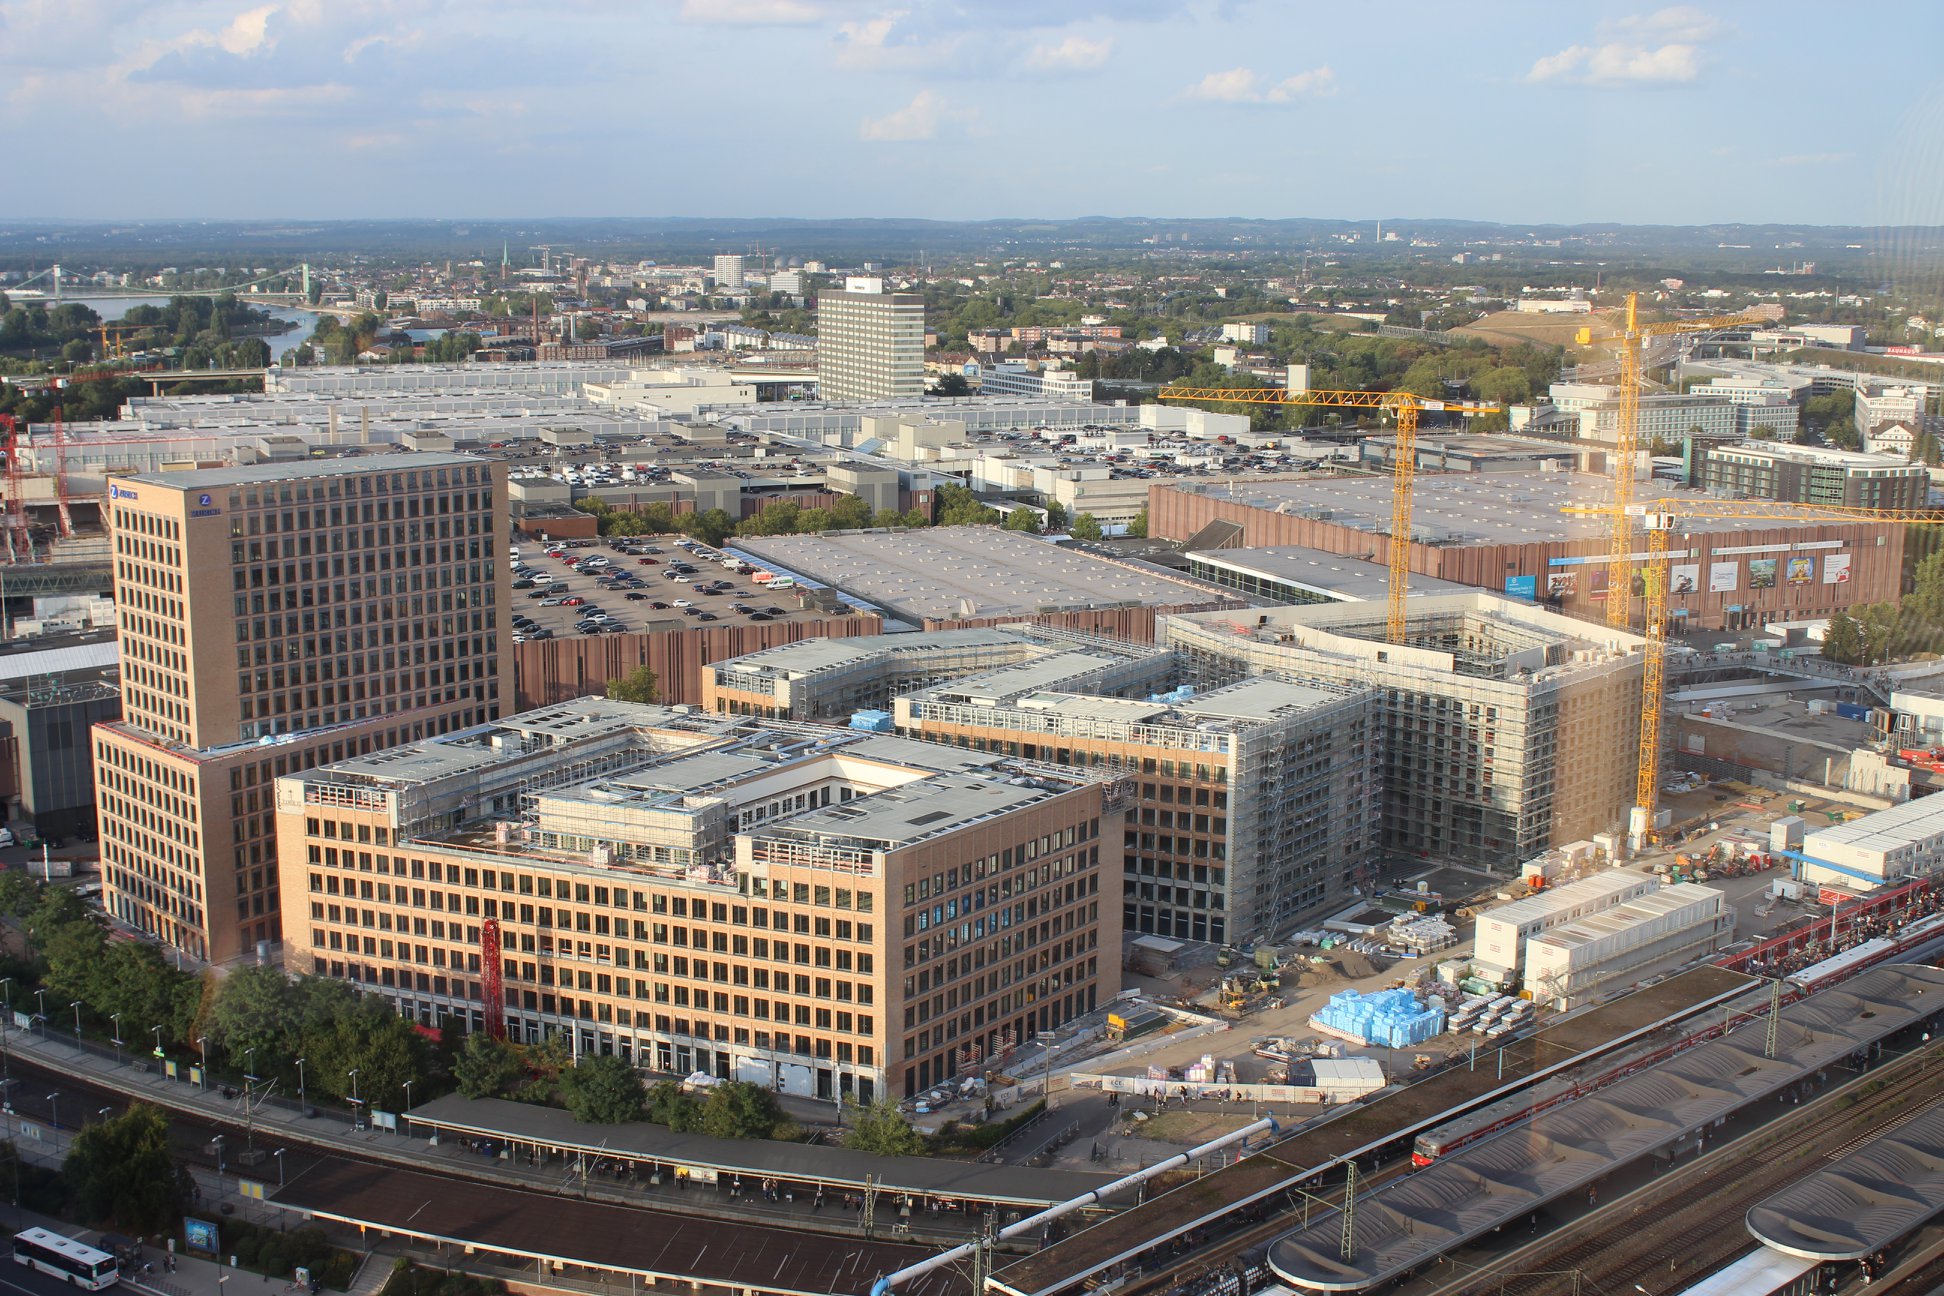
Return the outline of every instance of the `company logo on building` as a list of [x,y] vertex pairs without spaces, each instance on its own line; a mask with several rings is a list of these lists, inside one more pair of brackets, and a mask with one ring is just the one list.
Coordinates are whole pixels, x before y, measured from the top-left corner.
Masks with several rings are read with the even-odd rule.
[[138,499],[138,493],[132,489],[111,483],[109,487],[109,496],[111,500],[118,499],[134,501]]
[[209,507],[213,504],[212,496],[207,493],[199,494],[198,503],[200,507]]

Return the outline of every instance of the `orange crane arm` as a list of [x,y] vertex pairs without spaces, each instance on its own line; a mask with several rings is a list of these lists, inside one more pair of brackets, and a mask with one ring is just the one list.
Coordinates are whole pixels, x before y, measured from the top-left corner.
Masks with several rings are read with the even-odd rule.
[[1407,625],[1405,605],[1409,574],[1408,560],[1412,535],[1412,504],[1416,463],[1415,442],[1419,413],[1426,410],[1471,413],[1498,412],[1502,407],[1496,405],[1428,399],[1409,392],[1381,392],[1314,389],[1292,392],[1284,388],[1213,388],[1167,387],[1158,392],[1158,399],[1273,405],[1307,405],[1391,410],[1396,416],[1396,445],[1393,465],[1392,520],[1387,549],[1388,564],[1386,638],[1389,643],[1404,643]]
[[1383,392],[1314,389],[1294,392],[1274,387],[1246,388],[1199,388],[1165,387],[1157,393],[1157,399],[1172,401],[1221,401],[1249,404],[1282,405],[1304,405],[1390,409],[1409,407],[1422,411],[1449,411],[1465,413],[1501,412],[1502,406],[1470,402],[1432,399],[1405,392]]

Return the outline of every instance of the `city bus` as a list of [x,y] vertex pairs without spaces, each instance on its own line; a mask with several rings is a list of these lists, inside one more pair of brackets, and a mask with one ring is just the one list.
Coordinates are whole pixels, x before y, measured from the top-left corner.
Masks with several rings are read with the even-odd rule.
[[13,1257],[18,1264],[27,1265],[77,1286],[98,1290],[114,1285],[119,1281],[118,1261],[114,1255],[44,1229],[34,1228],[16,1234],[13,1240]]

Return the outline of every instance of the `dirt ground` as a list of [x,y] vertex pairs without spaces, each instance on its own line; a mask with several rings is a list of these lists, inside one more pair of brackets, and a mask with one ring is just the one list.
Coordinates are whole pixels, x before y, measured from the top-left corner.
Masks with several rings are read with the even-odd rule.
[[1561,314],[1545,315],[1503,311],[1488,315],[1452,331],[1498,344],[1526,342],[1542,346],[1573,346],[1579,328],[1591,328],[1596,339],[1615,333],[1613,325],[1601,314]]

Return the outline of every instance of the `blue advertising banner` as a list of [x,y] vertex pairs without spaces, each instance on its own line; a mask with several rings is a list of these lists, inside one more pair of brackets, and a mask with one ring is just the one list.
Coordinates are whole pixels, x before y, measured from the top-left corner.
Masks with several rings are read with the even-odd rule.
[[1507,596],[1533,601],[1537,600],[1537,577],[1532,574],[1522,576],[1507,576],[1504,581],[1504,591]]

